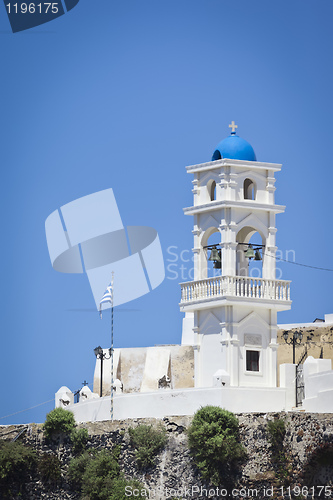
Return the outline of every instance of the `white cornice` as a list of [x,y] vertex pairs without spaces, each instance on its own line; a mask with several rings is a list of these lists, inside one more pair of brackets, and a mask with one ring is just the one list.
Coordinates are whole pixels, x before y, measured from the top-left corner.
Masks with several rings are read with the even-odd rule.
[[246,167],[251,169],[277,171],[281,171],[282,164],[269,163],[263,162],[250,161],[229,159],[220,159],[222,160],[213,161],[195,165],[187,166],[186,169],[188,173],[202,172],[208,170],[217,169],[222,167],[229,166],[240,168]]
[[249,209],[255,211],[266,211],[278,213],[283,213],[286,207],[281,205],[262,204],[257,202],[251,202],[253,200],[247,200],[249,203],[242,201],[223,200],[225,201],[218,201],[210,202],[206,204],[198,205],[184,208],[183,210],[185,215],[193,215],[197,213],[210,212],[208,211],[217,210],[221,208],[230,208]]

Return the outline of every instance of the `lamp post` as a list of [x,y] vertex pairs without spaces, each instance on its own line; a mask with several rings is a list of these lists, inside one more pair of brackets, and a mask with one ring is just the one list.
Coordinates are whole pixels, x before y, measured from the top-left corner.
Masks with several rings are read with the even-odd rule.
[[288,331],[284,331],[283,333],[283,337],[286,343],[293,346],[293,364],[295,364],[295,347],[296,345],[300,345],[302,340],[303,335],[301,331],[297,331],[293,332],[293,335],[290,339],[289,337],[289,333]]
[[100,347],[102,346],[99,346],[94,349],[94,353],[97,359],[100,359],[101,363],[100,382],[100,397],[102,397],[103,387],[103,360],[106,359],[110,359],[111,355],[111,349],[109,349],[109,357],[107,357],[106,353],[104,353],[102,348]]

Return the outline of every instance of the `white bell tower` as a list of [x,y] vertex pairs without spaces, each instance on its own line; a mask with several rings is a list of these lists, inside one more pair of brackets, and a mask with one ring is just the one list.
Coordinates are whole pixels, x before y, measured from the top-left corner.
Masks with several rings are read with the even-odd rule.
[[277,311],[291,309],[290,282],[280,279],[276,272],[276,235],[275,214],[284,212],[285,208],[274,203],[275,173],[281,170],[281,165],[258,162],[250,144],[236,135],[237,124],[231,122],[231,135],[219,143],[210,162],[187,167],[187,172],[193,175],[193,206],[184,209],[185,214],[194,216],[194,281],[181,284],[181,311],[186,313],[183,322],[182,344],[195,346],[195,387],[209,387],[223,385],[257,387],[277,387]]

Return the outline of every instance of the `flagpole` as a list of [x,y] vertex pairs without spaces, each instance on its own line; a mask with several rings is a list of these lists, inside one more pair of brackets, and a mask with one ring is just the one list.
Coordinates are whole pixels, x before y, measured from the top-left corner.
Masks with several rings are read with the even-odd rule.
[[114,272],[112,272],[111,287],[112,292],[111,311],[111,421],[113,421],[113,408],[114,388],[114,383],[113,376],[114,378],[113,369],[113,355],[114,351],[113,346],[113,329],[114,309],[114,304],[113,300],[114,296]]

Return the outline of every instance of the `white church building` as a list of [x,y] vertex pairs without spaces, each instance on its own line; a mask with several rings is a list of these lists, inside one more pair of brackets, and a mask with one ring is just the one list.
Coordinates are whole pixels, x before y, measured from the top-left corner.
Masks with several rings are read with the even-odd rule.
[[[236,413],[247,412],[289,411],[295,408],[295,364],[280,365],[280,387],[277,386],[277,312],[291,309],[290,281],[280,279],[276,274],[276,214],[284,213],[285,207],[275,204],[275,174],[281,170],[280,164],[258,162],[252,146],[236,134],[237,125],[231,122],[231,135],[218,144],[210,162],[186,167],[192,178],[193,205],[184,209],[185,215],[193,216],[194,256],[194,280],[181,284],[180,311],[184,313],[181,344],[139,348],[115,349],[113,359],[114,400],[114,419],[149,417],[162,418],[169,415],[190,415],[206,404],[218,405]],[[87,386],[81,390],[78,404],[74,402],[74,394],[65,386],[56,393],[56,405],[73,411],[78,422],[110,419],[111,393],[111,362],[108,349],[104,349],[105,360],[96,359],[93,393]],[[330,360],[310,358],[304,363],[305,389],[303,410],[333,412],[333,373]]]

